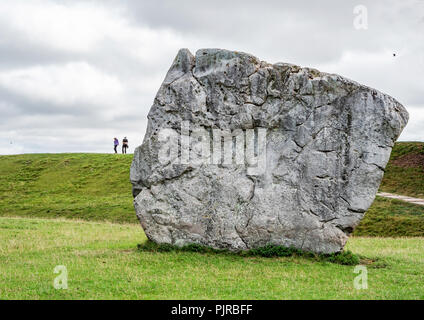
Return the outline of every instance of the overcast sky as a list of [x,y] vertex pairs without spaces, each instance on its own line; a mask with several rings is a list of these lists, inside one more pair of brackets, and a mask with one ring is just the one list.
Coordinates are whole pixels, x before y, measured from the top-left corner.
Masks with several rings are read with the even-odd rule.
[[[221,48],[248,52],[267,62],[288,62],[340,74],[389,94],[402,103],[410,113],[410,121],[399,140],[424,141],[424,0],[320,1],[228,1],[194,1],[100,0],[96,1],[36,0],[0,0],[0,154],[44,152],[111,152],[113,148],[112,138],[128,136],[131,151],[141,142],[145,132],[147,114],[159,87],[179,48],[189,48],[193,53],[200,48]],[[357,17],[364,12],[354,10],[359,5],[364,5],[367,10],[367,29],[355,27],[354,21],[364,23]]]

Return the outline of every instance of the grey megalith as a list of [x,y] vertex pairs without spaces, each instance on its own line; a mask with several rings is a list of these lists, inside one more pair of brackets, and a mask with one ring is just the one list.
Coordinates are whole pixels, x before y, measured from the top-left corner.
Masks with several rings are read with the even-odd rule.
[[[180,49],[157,94],[148,116],[148,126],[142,145],[136,148],[130,174],[133,190],[136,214],[148,238],[154,242],[180,245],[194,243],[237,251],[273,244],[322,253],[338,252],[342,250],[350,234],[374,200],[393,146],[408,120],[408,113],[402,105],[390,96],[341,76],[285,63],[268,64],[249,54],[219,49],[200,49],[194,57],[187,49]],[[248,144],[248,132],[252,140],[256,158],[266,155],[263,170],[253,170],[255,165],[246,160],[236,162],[230,152],[231,163],[213,162],[213,147],[221,146],[221,138],[218,134],[218,144],[212,143],[214,132],[229,136],[233,146],[236,131],[243,147]],[[198,145],[206,135],[190,137],[189,151],[204,160],[196,163],[181,161],[183,153],[181,146],[187,136],[196,132],[207,132],[212,152],[204,157],[198,154]],[[176,152],[167,152],[169,160],[160,159],[161,150],[171,142],[180,149]],[[260,151],[258,129],[266,130],[265,144]],[[161,139],[160,132],[176,133],[167,140]]]

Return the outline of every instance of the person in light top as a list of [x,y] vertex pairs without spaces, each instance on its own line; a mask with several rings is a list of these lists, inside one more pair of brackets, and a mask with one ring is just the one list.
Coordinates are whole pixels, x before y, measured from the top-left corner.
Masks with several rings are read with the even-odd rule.
[[119,141],[115,136],[114,141],[114,151],[116,155],[117,153],[117,148],[119,145]]

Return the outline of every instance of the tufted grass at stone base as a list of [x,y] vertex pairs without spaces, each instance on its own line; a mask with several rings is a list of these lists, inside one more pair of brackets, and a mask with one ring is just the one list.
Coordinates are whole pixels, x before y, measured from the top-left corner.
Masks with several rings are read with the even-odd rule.
[[145,242],[137,246],[140,251],[155,252],[193,252],[207,254],[217,254],[238,255],[244,257],[256,257],[254,256],[271,258],[276,257],[290,257],[294,256],[322,262],[326,261],[343,265],[356,265],[360,263],[360,257],[354,254],[349,250],[337,253],[329,254],[320,254],[304,251],[291,247],[286,247],[269,244],[265,246],[245,251],[232,252],[224,249],[217,249],[193,243],[180,247],[168,244],[158,244],[151,241],[145,241]]
[[[377,238],[355,237],[350,239],[346,249],[370,261],[377,260],[384,263],[377,266],[368,266],[368,290],[355,290],[353,283],[355,277],[354,266],[341,265],[325,261],[317,261],[300,256],[278,257],[245,256],[230,254],[187,252],[151,252],[138,250],[137,245],[147,241],[139,225],[52,219],[0,217],[0,299],[424,299],[424,238]],[[53,287],[54,278],[59,275],[53,272],[56,265],[65,265],[68,272],[68,290],[58,290]]]

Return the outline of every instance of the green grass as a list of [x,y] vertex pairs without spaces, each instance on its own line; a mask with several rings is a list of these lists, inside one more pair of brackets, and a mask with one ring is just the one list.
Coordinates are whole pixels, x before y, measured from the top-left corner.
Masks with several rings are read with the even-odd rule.
[[381,191],[420,198],[424,198],[424,166],[420,167],[402,167],[396,165],[392,162],[404,156],[410,154],[424,154],[424,142],[397,142],[394,147],[391,154],[390,160],[386,168],[383,180],[380,187]]
[[[227,254],[185,252],[154,252],[138,251],[137,245],[147,240],[139,226],[132,224],[119,224],[51,219],[1,217],[0,222],[0,299],[424,299],[424,238],[351,238],[346,246],[349,250],[363,256],[380,259],[385,263],[368,267],[368,290],[356,290],[352,283],[356,275],[353,267],[323,261],[319,262],[296,256],[276,258],[250,257]],[[54,278],[59,275],[52,273],[56,265],[65,265],[68,272],[68,290],[58,290],[53,287]]]
[[[349,240],[343,255],[324,258],[277,247],[266,247],[249,254],[220,253],[198,246],[177,250],[173,248],[162,250],[148,242],[135,217],[128,172],[133,155],[96,154],[33,154],[0,157],[0,299],[424,299],[424,207],[389,199],[377,198]],[[400,168],[391,162],[406,154],[420,152],[423,143],[396,143],[381,186],[381,191],[424,197],[424,174],[422,168]],[[356,276],[352,265],[357,258],[368,267],[368,290],[356,290],[352,281]],[[67,290],[58,290],[53,288],[54,268],[58,265],[66,265],[69,277]]]
[[129,180],[129,169],[132,159],[132,155],[99,154],[27,154],[29,155],[0,156],[0,216],[11,216],[61,218],[72,218],[96,221],[109,221],[121,223],[136,222],[132,203],[131,186]]
[[158,244],[151,241],[147,241],[137,246],[140,251],[153,252],[190,252],[216,254],[239,255],[243,257],[264,257],[268,258],[281,257],[300,257],[320,262],[330,262],[345,265],[357,265],[361,262],[361,258],[350,251],[345,251],[329,254],[320,254],[304,251],[291,247],[286,247],[270,244],[262,247],[246,250],[234,252],[224,249],[217,249],[193,243],[180,247],[169,244]]
[[366,213],[363,219],[354,231],[354,235],[359,236],[399,237],[406,236],[413,236],[424,237],[424,206],[416,205],[393,199],[382,198],[378,196]]
[[[0,216],[10,216],[79,219],[93,221],[108,221],[118,223],[137,223],[133,206],[129,176],[129,169],[133,155],[97,154],[27,154],[29,155],[0,156]],[[378,197],[375,201],[356,230],[354,235],[369,236],[424,236],[424,207]],[[393,165],[392,161],[406,154],[422,152],[424,143],[402,143],[396,143],[381,186],[381,191],[394,192],[407,195],[418,196],[424,193],[424,172],[419,168],[401,168]]]
[[391,154],[391,160],[394,160],[402,156],[412,153],[418,153],[423,154],[424,152],[424,142],[396,142]]

